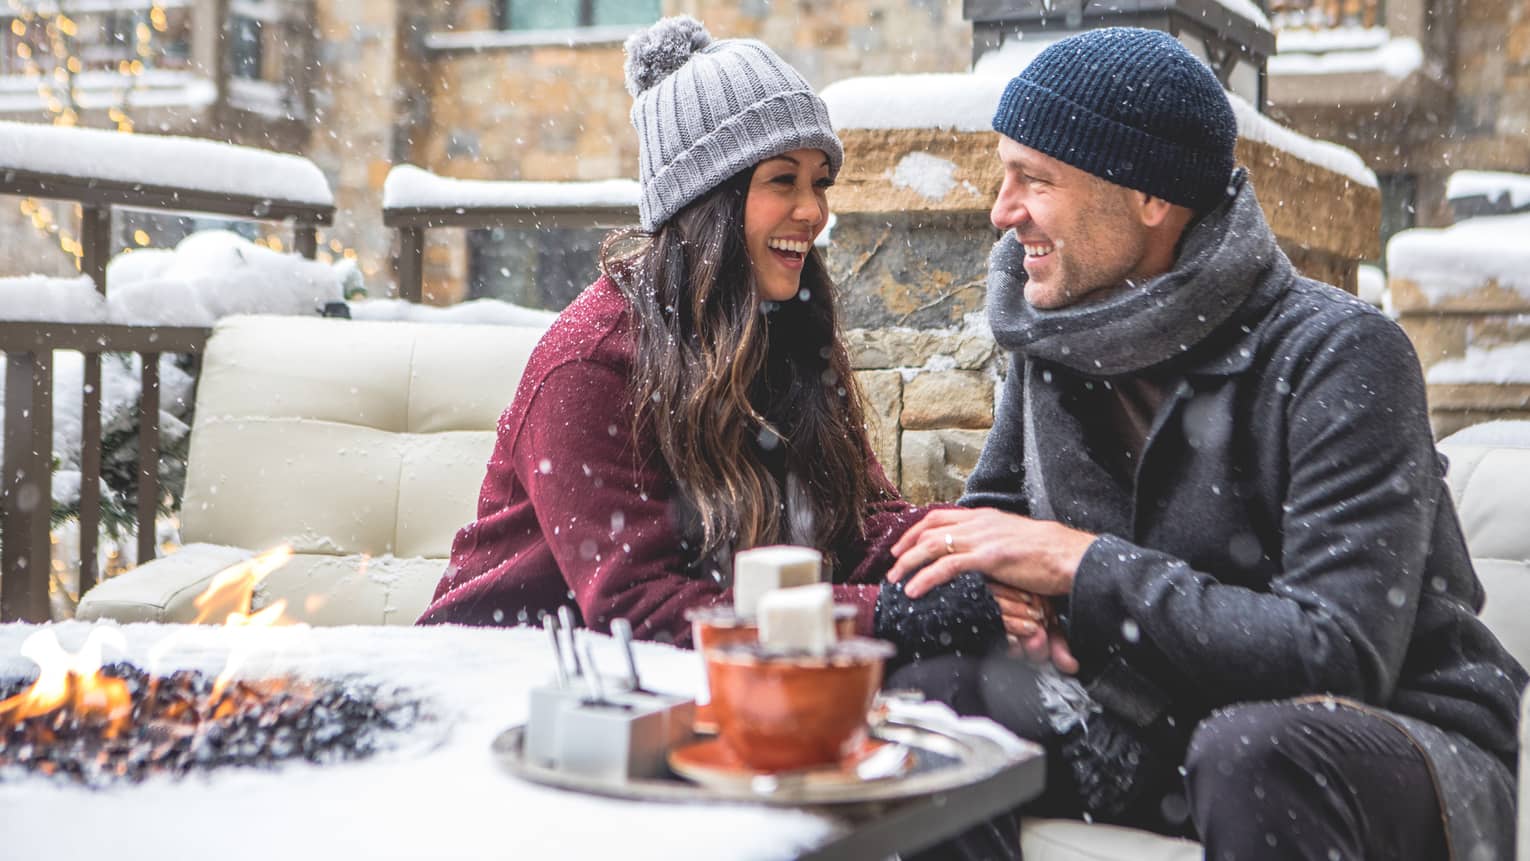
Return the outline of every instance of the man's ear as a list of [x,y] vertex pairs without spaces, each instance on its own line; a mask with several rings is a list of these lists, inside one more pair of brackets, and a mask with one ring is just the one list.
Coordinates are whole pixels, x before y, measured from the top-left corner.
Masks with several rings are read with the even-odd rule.
[[1152,228],[1162,226],[1174,213],[1175,205],[1161,198],[1142,192],[1133,192],[1138,216],[1144,226]]

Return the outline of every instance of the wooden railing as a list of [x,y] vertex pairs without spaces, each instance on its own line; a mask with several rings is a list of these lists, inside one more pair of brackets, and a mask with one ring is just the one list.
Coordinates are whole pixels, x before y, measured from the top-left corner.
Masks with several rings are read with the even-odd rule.
[[[507,192],[501,201],[458,205],[389,205],[385,191],[384,225],[399,230],[399,253],[397,270],[399,298],[419,303],[423,296],[425,231],[434,227],[483,228],[501,227],[547,229],[617,228],[638,224],[638,209],[634,195],[632,204],[604,203],[516,203],[514,189],[518,186],[547,185],[543,183],[491,182],[471,181],[462,184],[492,192],[481,199],[493,200],[492,189],[497,185]],[[461,182],[436,178],[448,183]]]
[[[164,353],[201,353],[210,330],[192,327],[16,322],[0,322],[0,352],[6,356],[6,384],[3,469],[0,473],[0,620],[47,621],[50,617],[51,542],[50,537],[54,350],[76,350],[84,354],[79,511],[81,595],[97,582],[97,540],[100,521],[101,427],[101,354],[127,351],[142,357],[137,504],[137,559],[142,564],[156,554],[155,520],[160,499],[159,358]],[[30,196],[77,203],[81,206],[81,270],[106,294],[106,267],[112,251],[111,218],[115,206],[212,215],[241,219],[291,222],[296,251],[311,259],[316,253],[318,227],[333,222],[334,206],[183,188],[31,172],[0,165],[0,195]]]

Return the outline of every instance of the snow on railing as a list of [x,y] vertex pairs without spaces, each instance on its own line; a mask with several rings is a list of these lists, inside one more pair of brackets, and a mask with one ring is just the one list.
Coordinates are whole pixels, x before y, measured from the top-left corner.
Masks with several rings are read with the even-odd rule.
[[418,303],[423,293],[424,230],[432,228],[451,227],[483,228],[501,226],[540,229],[623,227],[637,223],[639,192],[638,182],[626,179],[562,182],[541,182],[466,180],[441,177],[411,165],[394,166],[384,184],[384,224],[400,231],[400,251],[398,269],[399,296]]
[[335,199],[322,172],[312,161],[302,157],[205,140],[24,123],[0,122],[0,176],[13,172],[136,186],[173,189],[201,196],[218,195],[292,205],[332,207]]

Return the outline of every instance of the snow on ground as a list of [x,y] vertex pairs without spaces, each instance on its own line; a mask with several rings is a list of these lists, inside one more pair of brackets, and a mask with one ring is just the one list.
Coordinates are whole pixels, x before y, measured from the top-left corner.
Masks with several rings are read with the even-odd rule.
[[1398,233],[1388,242],[1387,255],[1390,276],[1404,278],[1415,283],[1431,303],[1482,287],[1488,281],[1496,281],[1499,286],[1530,297],[1530,220],[1530,213],[1474,218],[1443,229],[1412,229]]
[[137,133],[133,134],[28,123],[0,122],[0,169],[12,168],[35,172],[130,183],[187,188],[214,194],[226,194],[330,206],[335,201],[322,172],[314,163],[303,157],[205,140]]
[[1518,342],[1483,348],[1467,345],[1465,357],[1442,360],[1429,368],[1426,378],[1430,384],[1530,384],[1530,342]]
[[543,207],[637,208],[640,194],[639,185],[635,180],[622,179],[576,182],[541,182],[469,180],[441,177],[411,165],[398,165],[391,169],[384,183],[384,208],[499,208],[532,209]]
[[[111,858],[115,861],[158,861],[192,847],[206,847],[224,861],[266,861],[274,850],[307,857],[384,859],[571,858],[673,859],[678,858],[789,858],[844,831],[837,819],[805,812],[740,805],[670,805],[613,800],[536,786],[502,773],[489,752],[490,743],[503,729],[525,721],[527,691],[554,674],[543,631],[531,629],[401,628],[324,628],[228,629],[138,624],[121,627],[133,662],[148,666],[151,653],[164,651],[152,665],[160,673],[182,668],[218,673],[235,645],[254,649],[241,672],[248,677],[286,671],[319,678],[360,678],[403,688],[424,701],[436,720],[419,726],[394,749],[362,761],[319,766],[292,762],[272,770],[230,769],[177,781],[162,779],[95,792],[36,777],[0,784],[0,826],[7,858]],[[639,642],[636,653],[646,686],[689,694],[700,682],[695,653]],[[0,677],[30,676],[33,664],[18,655],[21,643],[36,626],[0,625]],[[53,626],[67,650],[77,650],[92,627],[80,622]],[[598,662],[614,676],[622,666],[614,642],[594,636]]]
[[1305,53],[1294,48],[1292,40],[1282,38],[1276,54],[1268,58],[1267,71],[1269,75],[1317,75],[1349,73],[1382,72],[1393,78],[1402,79],[1419,69],[1424,64],[1424,54],[1417,40],[1407,37],[1396,37],[1374,46],[1343,50],[1324,50],[1314,47],[1317,53]]
[[1477,171],[1466,171],[1453,172],[1448,179],[1446,192],[1447,198],[1453,200],[1481,196],[1495,202],[1507,196],[1511,208],[1519,209],[1530,205],[1530,175],[1516,173]]

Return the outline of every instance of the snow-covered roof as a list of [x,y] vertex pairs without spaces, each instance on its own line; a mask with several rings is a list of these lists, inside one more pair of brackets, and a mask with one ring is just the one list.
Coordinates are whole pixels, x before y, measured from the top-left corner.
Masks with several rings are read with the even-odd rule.
[[199,139],[0,121],[0,170],[11,169],[90,180],[188,189],[201,192],[318,206],[332,206],[335,199],[321,170],[311,161],[303,157]]
[[1507,196],[1511,207],[1517,209],[1530,205],[1530,175],[1514,173],[1464,170],[1452,173],[1447,183],[1446,195],[1448,199],[1455,200],[1480,196],[1494,202]]
[[1413,281],[1431,303],[1482,287],[1487,281],[1496,281],[1500,287],[1514,290],[1530,298],[1530,232],[1530,213],[1476,218],[1442,229],[1413,229],[1397,233],[1387,245],[1389,275]]
[[412,165],[397,165],[391,169],[384,185],[383,204],[386,209],[488,209],[589,208],[636,209],[640,198],[639,183],[629,179],[557,182],[465,180],[439,176]]
[[1283,33],[1278,41],[1279,48],[1276,54],[1267,59],[1267,73],[1271,75],[1320,75],[1341,73],[1382,72],[1393,78],[1405,78],[1424,64],[1423,50],[1418,41],[1409,37],[1397,37],[1363,47],[1332,49],[1325,46],[1345,44],[1335,37],[1292,37]]

